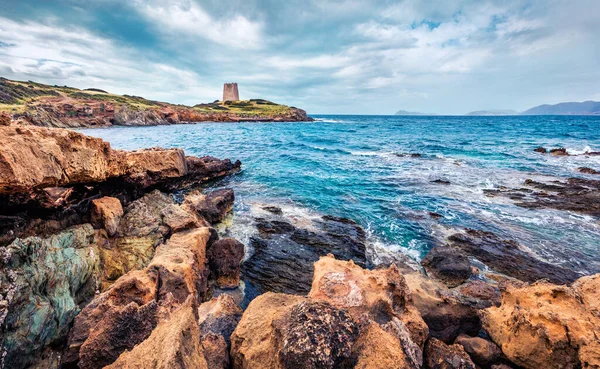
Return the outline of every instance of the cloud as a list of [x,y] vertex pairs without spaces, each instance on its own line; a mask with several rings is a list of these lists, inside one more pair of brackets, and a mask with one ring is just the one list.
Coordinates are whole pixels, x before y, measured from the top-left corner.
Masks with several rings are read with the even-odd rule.
[[252,21],[239,14],[221,19],[215,19],[196,3],[189,0],[170,1],[162,0],[137,0],[133,3],[136,11],[153,23],[156,28],[167,37],[175,38],[179,35],[204,38],[218,44],[241,49],[258,49],[264,47],[262,30],[264,26],[259,22]]

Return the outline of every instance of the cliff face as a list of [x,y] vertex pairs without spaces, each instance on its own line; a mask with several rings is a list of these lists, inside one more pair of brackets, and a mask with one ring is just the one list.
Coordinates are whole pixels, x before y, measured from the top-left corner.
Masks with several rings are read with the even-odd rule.
[[95,89],[83,90],[67,87],[52,86],[31,82],[19,82],[0,78],[0,113],[24,124],[49,127],[69,128],[88,127],[98,127],[114,125],[139,126],[162,125],[211,121],[222,122],[263,121],[311,121],[304,110],[277,104],[265,100],[231,101],[202,104],[191,107],[147,100],[138,96],[118,95]]

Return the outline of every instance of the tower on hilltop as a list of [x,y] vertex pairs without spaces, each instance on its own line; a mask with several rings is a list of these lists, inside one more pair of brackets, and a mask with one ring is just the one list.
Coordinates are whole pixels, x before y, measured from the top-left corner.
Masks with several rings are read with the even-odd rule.
[[239,96],[238,87],[237,83],[226,83],[224,84],[223,93],[223,101],[239,101]]

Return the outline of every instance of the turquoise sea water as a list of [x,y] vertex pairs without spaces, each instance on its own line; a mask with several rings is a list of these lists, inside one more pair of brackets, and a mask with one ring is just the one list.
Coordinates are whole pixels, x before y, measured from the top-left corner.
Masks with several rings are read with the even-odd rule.
[[[449,234],[466,227],[492,231],[505,238],[516,240],[543,259],[587,273],[600,272],[600,222],[592,217],[553,209],[532,210],[520,208],[507,198],[488,198],[482,190],[503,187],[519,188],[527,178],[543,181],[572,177],[600,178],[596,176],[577,173],[576,168],[584,166],[600,170],[600,157],[555,157],[532,152],[537,145],[549,148],[565,147],[572,153],[600,150],[600,117],[517,116],[513,117],[411,117],[389,116],[316,116],[318,121],[311,123],[218,123],[147,127],[124,127],[82,130],[87,134],[105,139],[115,148],[134,149],[154,146],[183,148],[188,155],[209,155],[243,161],[243,172],[218,184],[233,187],[237,193],[232,232],[242,239],[250,232],[251,214],[256,204],[277,203],[300,216],[322,213],[353,218],[367,229],[372,243],[380,247],[404,252],[417,260]],[[428,216],[429,211],[439,213],[443,217],[435,220]],[[438,179],[451,182],[445,185],[431,182]]]

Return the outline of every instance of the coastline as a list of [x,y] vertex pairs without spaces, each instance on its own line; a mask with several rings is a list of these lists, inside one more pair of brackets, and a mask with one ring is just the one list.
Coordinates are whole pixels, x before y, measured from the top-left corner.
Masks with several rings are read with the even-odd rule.
[[[11,125],[0,129],[2,219],[2,307],[4,367],[24,368],[35,365],[47,367],[122,368],[141,366],[229,368],[281,368],[346,365],[375,368],[397,365],[408,368],[436,368],[439,362],[459,361],[461,368],[548,365],[596,365],[596,344],[589,339],[598,323],[595,301],[600,290],[600,275],[584,277],[531,256],[522,246],[488,232],[470,229],[448,235],[447,243],[432,249],[419,265],[394,252],[373,253],[364,229],[351,219],[316,213],[306,218],[272,203],[260,204],[248,223],[256,229],[244,243],[224,236],[235,199],[234,190],[220,187],[202,190],[206,182],[234,175],[243,165],[238,161],[189,156],[177,149],[113,150],[107,142],[64,129]],[[577,342],[567,335],[547,336],[545,330],[577,331]],[[177,358],[184,352],[187,361],[182,365]],[[515,337],[511,331],[527,332]],[[302,346],[297,342],[318,342]]]

